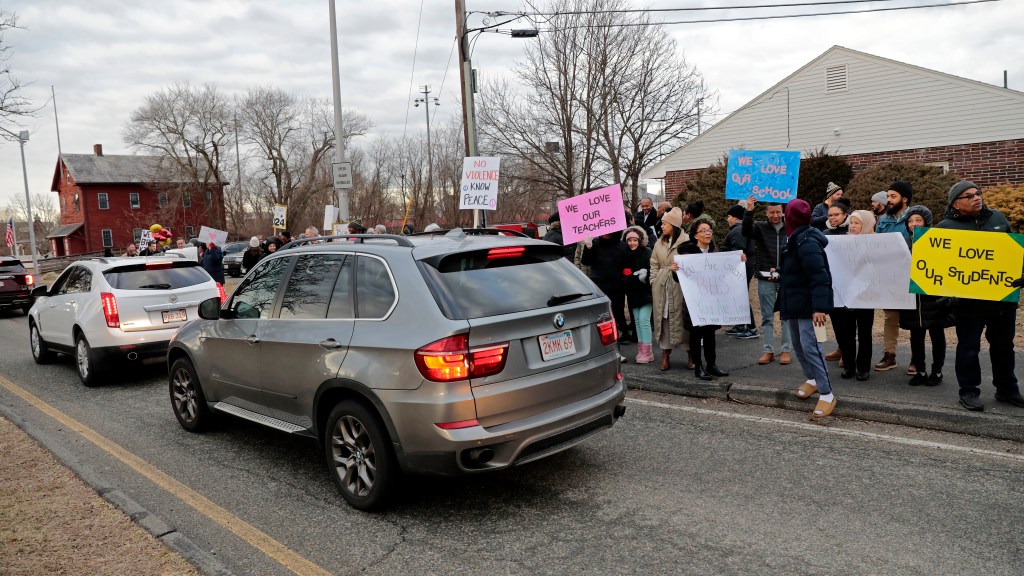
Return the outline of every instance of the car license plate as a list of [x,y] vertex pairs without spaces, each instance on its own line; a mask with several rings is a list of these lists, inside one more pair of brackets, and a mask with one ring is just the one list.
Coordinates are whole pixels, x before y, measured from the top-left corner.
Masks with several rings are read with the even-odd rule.
[[162,312],[163,323],[179,322],[187,320],[186,309],[178,309],[180,310],[166,311]]
[[576,352],[575,346],[571,330],[566,330],[556,333],[544,335],[538,337],[543,360],[547,361],[563,357],[574,355]]

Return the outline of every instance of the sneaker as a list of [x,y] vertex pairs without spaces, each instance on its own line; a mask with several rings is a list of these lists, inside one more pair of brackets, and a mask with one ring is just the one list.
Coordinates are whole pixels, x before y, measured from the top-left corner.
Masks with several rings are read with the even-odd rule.
[[926,384],[928,386],[936,386],[942,383],[943,376],[941,372],[934,372],[929,375]]
[[725,331],[725,335],[734,336],[738,335],[746,331],[744,327],[740,325],[736,325]]
[[755,339],[759,338],[759,332],[755,329],[748,329],[741,332],[736,335],[738,339]]
[[911,386],[919,386],[924,385],[928,383],[928,379],[927,375],[923,372],[918,372],[910,379],[909,384]]

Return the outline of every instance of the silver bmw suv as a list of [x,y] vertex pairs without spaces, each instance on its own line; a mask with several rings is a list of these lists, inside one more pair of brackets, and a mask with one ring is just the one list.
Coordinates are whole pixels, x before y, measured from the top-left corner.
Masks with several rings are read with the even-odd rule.
[[187,430],[200,431],[216,413],[226,413],[290,433],[319,438],[329,471],[343,497],[357,509],[371,509],[384,505],[401,472],[452,475],[496,470],[529,462],[565,449],[610,426],[624,413],[625,386],[615,345],[617,334],[608,299],[550,243],[488,231],[455,229],[446,233],[416,236],[350,235],[278,251],[255,266],[223,305],[215,298],[202,303],[198,319],[179,329],[168,351],[170,397],[177,420]]

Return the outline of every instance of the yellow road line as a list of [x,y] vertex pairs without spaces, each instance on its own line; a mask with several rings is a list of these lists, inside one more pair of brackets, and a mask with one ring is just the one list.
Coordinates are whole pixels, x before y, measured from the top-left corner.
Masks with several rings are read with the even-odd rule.
[[300,576],[315,575],[331,575],[327,571],[293,551],[271,537],[140,458],[10,381],[0,375],[0,384],[61,424],[66,428],[80,435],[114,457],[127,465],[185,503]]

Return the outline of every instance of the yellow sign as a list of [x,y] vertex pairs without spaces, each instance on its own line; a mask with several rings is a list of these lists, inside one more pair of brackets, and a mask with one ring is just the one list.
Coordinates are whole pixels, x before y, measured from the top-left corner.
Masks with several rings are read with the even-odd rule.
[[1024,260],[1024,235],[1007,233],[915,227],[911,262],[910,289],[912,293],[986,300],[1015,302],[1019,300],[1020,289],[1010,286],[1011,282],[1021,277]]

